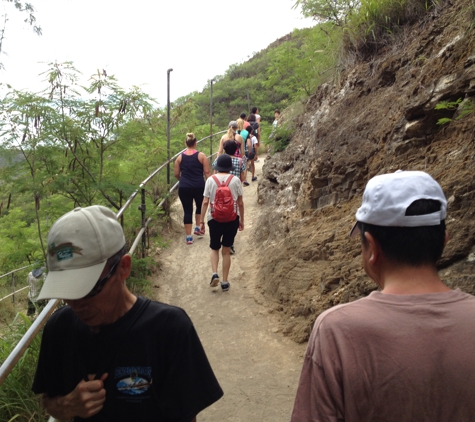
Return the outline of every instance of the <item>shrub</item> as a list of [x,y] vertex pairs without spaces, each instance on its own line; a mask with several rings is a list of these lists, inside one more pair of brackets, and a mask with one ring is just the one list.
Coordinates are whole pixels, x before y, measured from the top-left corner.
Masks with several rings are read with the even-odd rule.
[[[0,420],[20,422],[42,421],[46,420],[47,416],[41,405],[41,399],[32,392],[31,387],[35,372],[41,342],[41,338],[38,334],[31,344],[17,363],[0,388]],[[30,319],[22,313],[18,313],[13,323],[5,328],[0,339],[0,363],[3,363],[26,332],[31,325]]]

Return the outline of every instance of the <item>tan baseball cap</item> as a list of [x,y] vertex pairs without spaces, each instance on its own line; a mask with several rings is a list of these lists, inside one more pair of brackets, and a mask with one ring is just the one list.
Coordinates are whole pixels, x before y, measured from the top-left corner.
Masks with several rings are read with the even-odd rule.
[[54,298],[65,299],[80,299],[89,293],[99,279],[108,259],[119,251],[125,244],[125,236],[114,212],[103,206],[96,205],[83,208],[78,207],[59,218],[52,226],[49,232],[47,241],[48,247],[47,261],[48,265],[48,273],[38,299]]

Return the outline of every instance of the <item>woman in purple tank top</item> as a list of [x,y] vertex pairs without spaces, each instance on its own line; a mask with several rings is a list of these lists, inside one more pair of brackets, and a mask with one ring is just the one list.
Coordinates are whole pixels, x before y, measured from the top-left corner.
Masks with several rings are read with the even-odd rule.
[[184,223],[187,244],[193,244],[192,226],[193,220],[193,201],[195,202],[196,210],[195,214],[196,224],[194,231],[194,235],[203,235],[200,229],[201,215],[201,208],[205,183],[205,178],[207,179],[210,175],[210,167],[209,162],[205,154],[196,150],[197,139],[193,133],[187,133],[186,138],[186,144],[187,148],[178,156],[174,164],[174,175],[179,181],[179,185],[178,194],[184,210]]

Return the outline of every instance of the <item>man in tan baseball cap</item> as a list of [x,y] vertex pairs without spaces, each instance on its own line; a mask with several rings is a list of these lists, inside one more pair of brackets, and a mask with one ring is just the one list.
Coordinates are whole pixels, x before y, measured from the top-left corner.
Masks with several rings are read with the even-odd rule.
[[35,393],[43,395],[43,403],[49,414],[60,420],[82,420],[89,417],[91,421],[143,421],[172,420],[195,421],[198,413],[221,397],[223,393],[213,373],[192,322],[182,309],[135,296],[127,289],[126,280],[131,273],[132,260],[126,249],[124,233],[114,212],[103,206],[92,206],[84,208],[77,208],[58,219],[51,228],[48,237],[48,274],[38,298],[63,298],[67,305],[55,312],[45,326],[33,389]]

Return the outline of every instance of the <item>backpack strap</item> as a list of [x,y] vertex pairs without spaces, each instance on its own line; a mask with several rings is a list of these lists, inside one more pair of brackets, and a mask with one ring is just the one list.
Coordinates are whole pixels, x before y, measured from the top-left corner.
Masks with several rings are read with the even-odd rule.
[[225,186],[229,186],[229,184],[234,176],[235,175],[230,174],[226,181]]
[[218,186],[218,187],[221,186],[221,182],[219,180],[216,175],[213,174],[212,177]]

